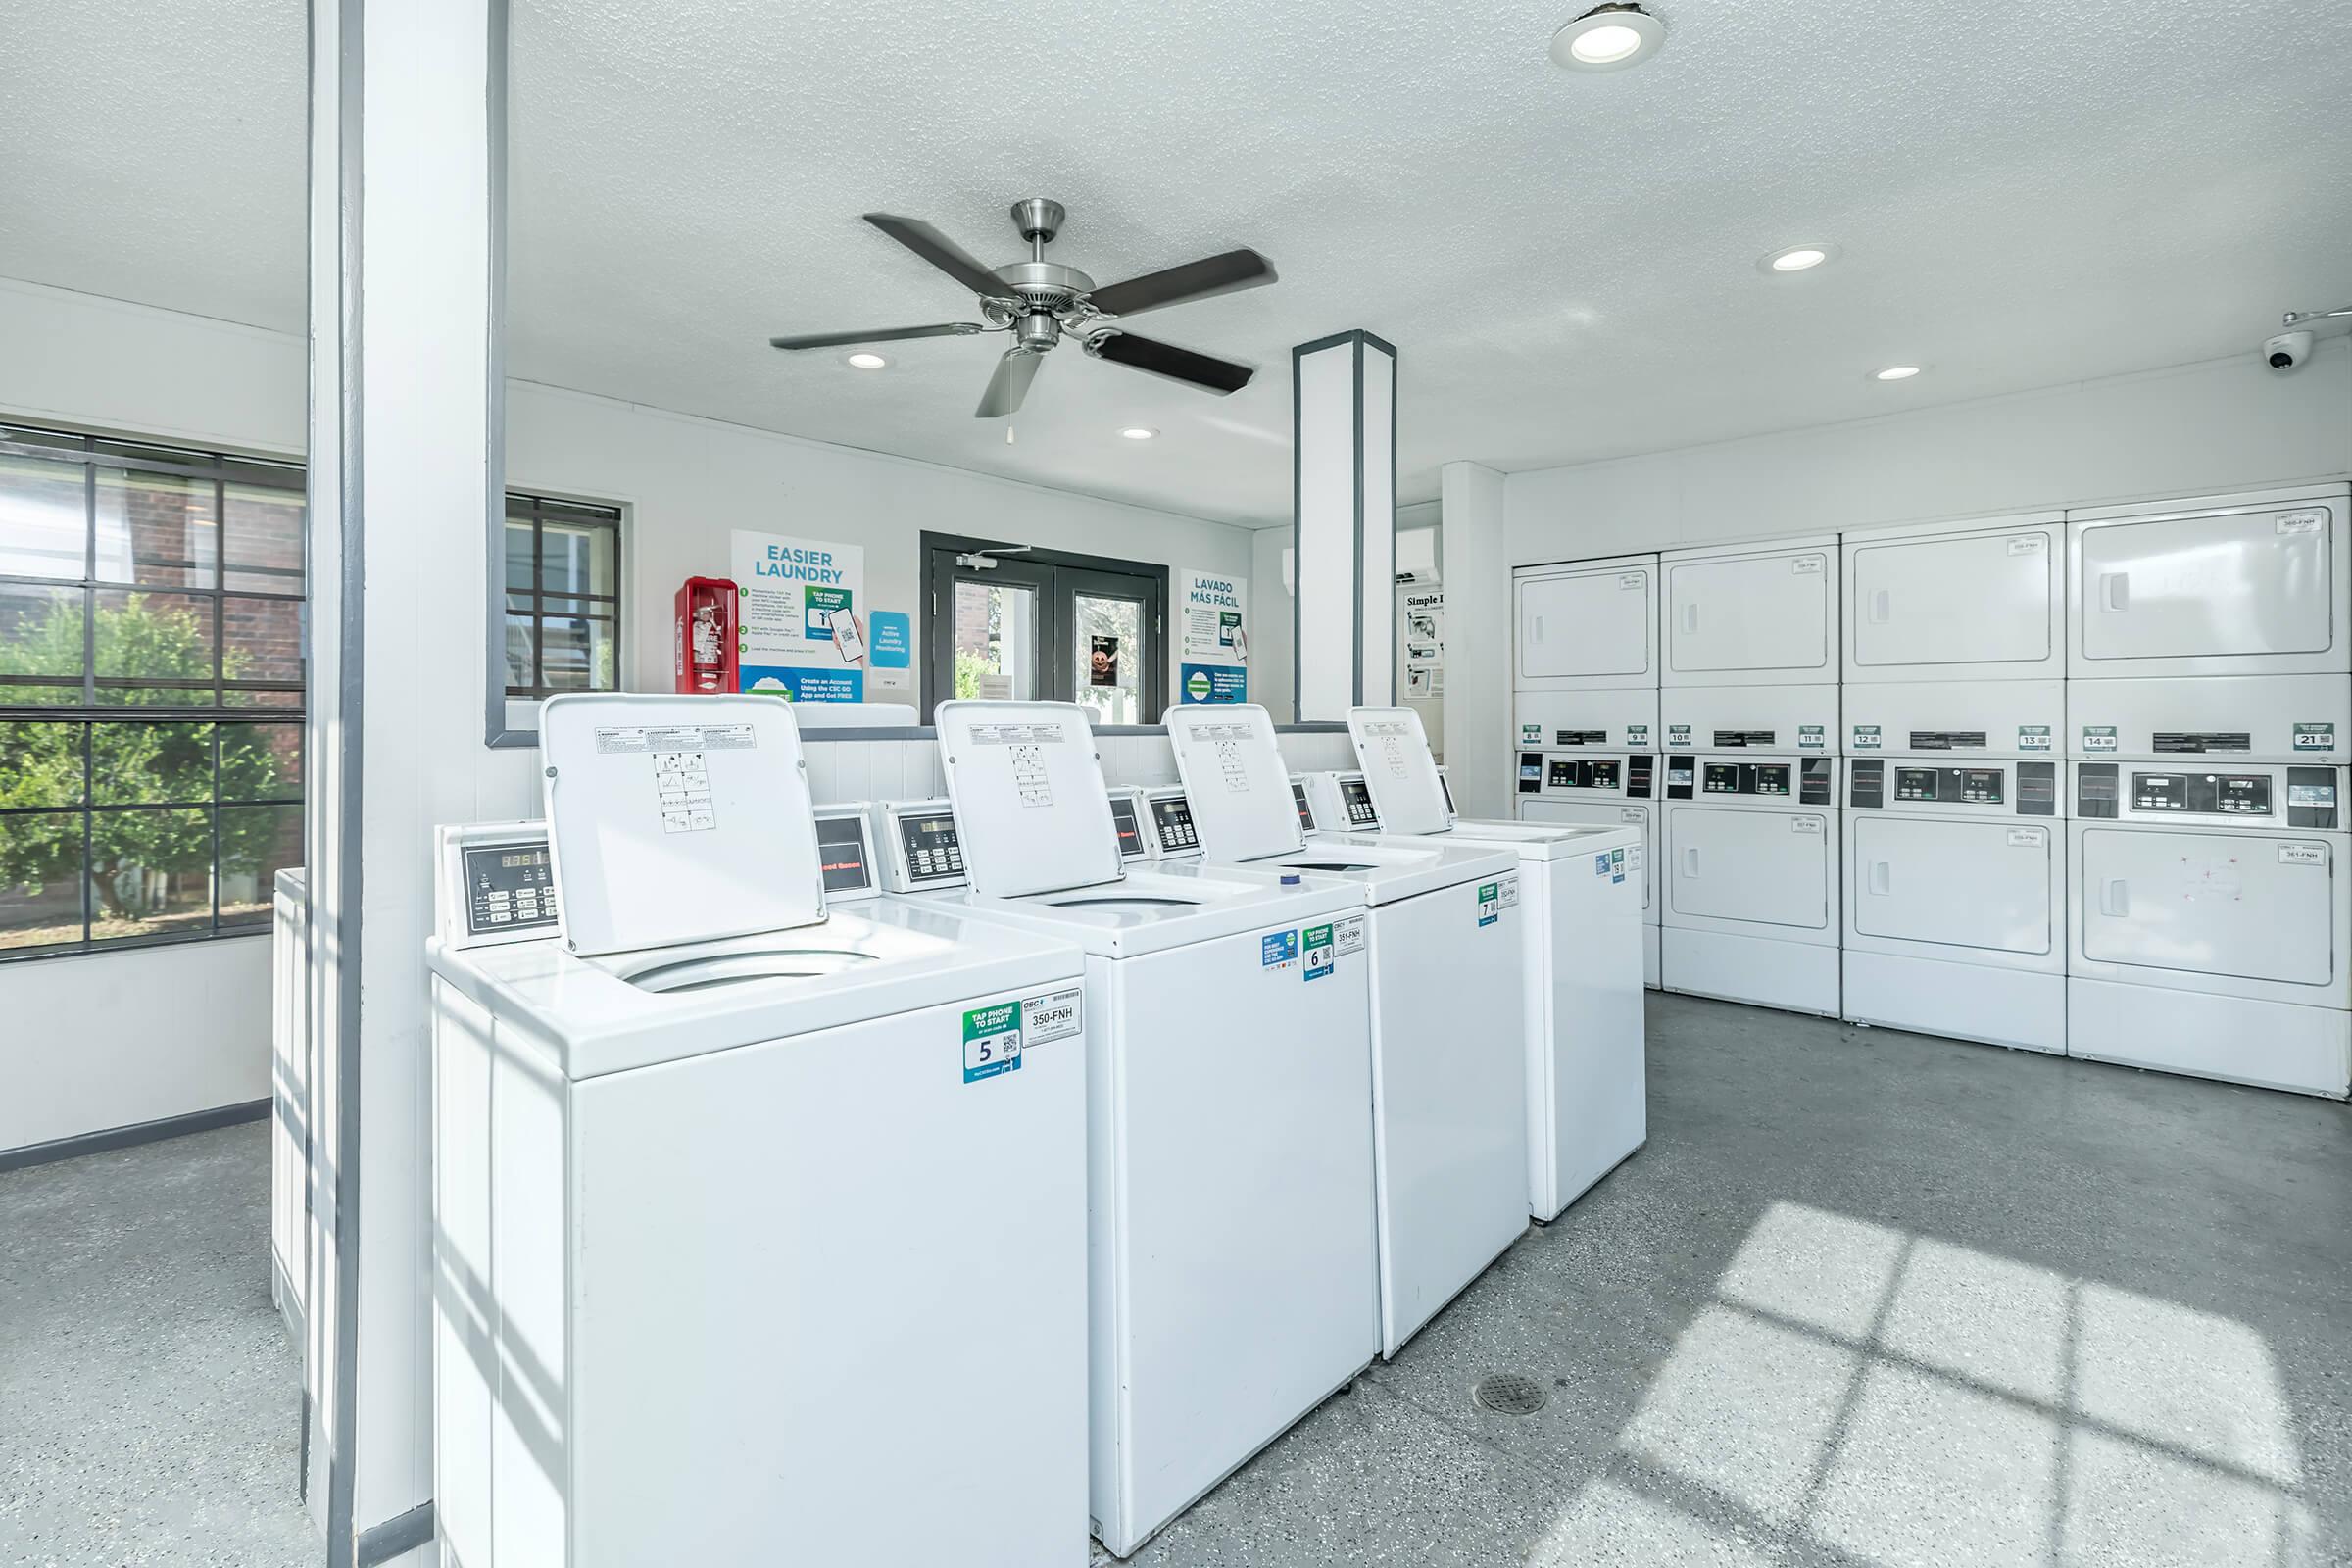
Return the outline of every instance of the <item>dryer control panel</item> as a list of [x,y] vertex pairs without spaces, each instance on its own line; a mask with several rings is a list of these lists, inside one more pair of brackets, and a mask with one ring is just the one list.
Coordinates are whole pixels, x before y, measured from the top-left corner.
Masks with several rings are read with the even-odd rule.
[[2345,769],[2325,766],[2254,765],[2225,769],[2177,769],[2132,763],[2076,762],[2076,815],[2095,819],[2130,818],[2332,830],[2338,827]]
[[1665,799],[1675,801],[1738,798],[1822,807],[1834,805],[1835,779],[1831,758],[1804,758],[1763,761],[1701,755],[1692,757],[1669,756],[1666,764]]
[[1518,753],[1518,794],[1569,795],[1597,794],[1643,800],[1654,798],[1656,755],[1635,754],[1611,757],[1561,756],[1531,751]]
[[1953,767],[1925,760],[1893,758],[1848,759],[1847,806],[1853,808],[1956,809],[1969,814],[2059,815],[2058,765],[2055,761],[1984,762]]
[[884,802],[877,806],[873,818],[880,832],[883,888],[892,893],[906,893],[964,884],[964,862],[951,803],[942,799],[910,802]]
[[1151,851],[1154,857],[1161,859],[1197,856],[1202,853],[1188,798],[1181,787],[1164,787],[1146,791],[1144,795]]

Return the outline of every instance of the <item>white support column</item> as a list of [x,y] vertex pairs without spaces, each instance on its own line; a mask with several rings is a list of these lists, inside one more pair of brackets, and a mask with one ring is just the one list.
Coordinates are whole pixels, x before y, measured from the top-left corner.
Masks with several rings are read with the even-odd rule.
[[1441,575],[1446,594],[1446,687],[1444,749],[1455,800],[1465,817],[1509,818],[1515,814],[1511,744],[1513,612],[1503,528],[1503,475],[1474,463],[1454,461],[1441,468]]
[[1372,334],[1357,329],[1294,349],[1295,501],[1294,533],[1297,589],[1294,602],[1295,715],[1298,721],[1342,721],[1353,705],[1388,706],[1395,698],[1395,458],[1396,351]]
[[431,923],[431,828],[440,823],[535,814],[535,752],[485,747],[482,705],[490,654],[488,531],[494,521],[493,259],[505,111],[505,0],[312,0],[312,214],[310,875],[314,1026],[323,1044],[311,1126],[317,1129],[307,1366],[309,1481],[330,1568],[431,1559],[432,1276],[423,943]]

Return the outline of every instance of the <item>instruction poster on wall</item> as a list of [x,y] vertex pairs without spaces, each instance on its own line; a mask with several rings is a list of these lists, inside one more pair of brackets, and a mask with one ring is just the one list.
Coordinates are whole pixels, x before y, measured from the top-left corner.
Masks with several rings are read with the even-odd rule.
[[731,569],[740,591],[739,621],[740,691],[772,693],[805,702],[862,702],[867,656],[861,547],[736,529],[731,534]]
[[1238,703],[1247,702],[1246,578],[1187,569],[1178,574],[1180,647],[1180,703]]
[[1426,699],[1444,696],[1444,643],[1445,621],[1444,594],[1442,590],[1415,590],[1401,595],[1406,685],[1408,699]]

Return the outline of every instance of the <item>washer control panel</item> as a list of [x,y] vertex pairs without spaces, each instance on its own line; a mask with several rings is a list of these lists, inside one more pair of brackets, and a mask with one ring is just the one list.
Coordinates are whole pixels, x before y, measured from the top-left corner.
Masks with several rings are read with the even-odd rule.
[[1145,798],[1148,810],[1152,852],[1157,859],[1200,855],[1201,851],[1188,797],[1180,786],[1147,791]]
[[472,845],[461,849],[466,901],[466,925],[468,936],[552,929],[559,920],[552,878],[552,855],[544,838],[535,842]]
[[935,888],[961,886],[965,880],[963,858],[951,805],[946,799],[908,802],[886,802],[877,807],[874,819],[881,828],[884,889],[895,894]]
[[1336,780],[1346,817],[1343,831],[1376,830],[1381,824],[1365,780],[1361,773],[1341,773]]

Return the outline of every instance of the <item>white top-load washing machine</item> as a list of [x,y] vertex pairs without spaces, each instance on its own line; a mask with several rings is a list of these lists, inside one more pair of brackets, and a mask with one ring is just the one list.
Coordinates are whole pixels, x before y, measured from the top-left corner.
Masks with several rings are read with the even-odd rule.
[[767,1561],[1083,1563],[1086,1455],[1086,1057],[1075,945],[913,906],[828,909],[824,882],[852,874],[812,818],[792,707],[760,696],[579,696],[552,698],[542,710],[548,831],[444,829],[432,968],[435,1501],[440,1540],[471,1567]]
[[1642,840],[1633,826],[1556,826],[1459,819],[1414,709],[1353,708],[1347,721],[1363,769],[1352,777],[1367,786],[1384,834],[1425,843],[1508,850],[1519,858],[1529,1153],[1529,1211],[1547,1222],[1646,1142],[1645,1029],[1642,956]]
[[1930,756],[1846,759],[1843,1016],[1851,1021],[2053,1053],[2065,1050],[2065,901],[2062,762],[2043,760]]
[[1208,865],[1337,877],[1352,885],[1365,905],[1370,978],[1382,1353],[1390,1356],[1526,1230],[1528,1215],[1520,876],[1516,855],[1497,849],[1433,848],[1424,842],[1358,834],[1305,835],[1269,714],[1256,704],[1171,708],[1163,718]]
[[2069,513],[2072,603],[2068,704],[2069,754],[2089,760],[2210,757],[2230,767],[2240,760],[2341,764],[2352,760],[2352,532],[2347,485],[2341,483]]
[[2170,760],[2073,762],[2076,800],[2069,834],[2070,880],[2069,1054],[2336,1097],[2345,1096],[2352,1065],[2352,878],[2347,876],[2346,769],[2334,766]]
[[1646,554],[1516,569],[1513,574],[1515,612],[1514,716],[1520,746],[1636,751],[1657,745],[1659,666],[1658,556]]
[[1833,1016],[1839,1011],[1840,887],[1836,777],[1832,758],[1728,754],[1666,757],[1660,828],[1661,973],[1664,989]]
[[2048,512],[1845,535],[1842,551],[1845,591],[1842,709],[1846,751],[1855,755],[1951,754],[1963,757],[2057,758],[2065,724],[2066,610],[2064,514]]
[[1642,893],[1644,982],[1650,989],[1659,988],[1659,856],[1656,851],[1657,755],[1650,753],[1600,755],[1524,750],[1514,756],[1517,817],[1523,822],[1629,826],[1641,833],[1642,850]]
[[[1378,1346],[1366,941],[1361,892],[1341,880],[1242,875],[1189,864],[1135,866],[1122,859],[1087,712],[1069,703],[948,702],[935,718],[954,812],[901,804],[879,817],[894,864],[933,849],[907,905],[1037,931],[1084,949],[1091,1068],[1082,1131],[1089,1151],[1087,1336],[1091,1372],[1091,1499],[1095,1533],[1122,1557],[1367,1365]],[[956,841],[958,871],[937,851]]]
[[1838,540],[1828,536],[1670,552],[1660,556],[1664,589],[1660,708],[1665,751],[1698,753],[1734,750],[1827,755],[1838,749]]

